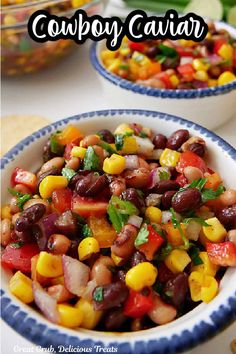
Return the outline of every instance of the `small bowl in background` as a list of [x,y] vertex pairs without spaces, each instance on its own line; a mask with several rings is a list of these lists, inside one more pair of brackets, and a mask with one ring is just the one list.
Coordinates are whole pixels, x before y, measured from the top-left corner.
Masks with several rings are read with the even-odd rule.
[[[25,2],[19,5],[9,5],[1,7],[1,71],[3,76],[12,76],[33,73],[45,68],[53,65],[77,48],[79,46],[72,40],[65,40],[61,39],[54,42],[37,43],[30,38],[27,27],[27,22],[31,14],[38,10],[46,10],[55,15],[69,17],[73,15],[74,11],[80,8],[86,11],[90,15],[98,14],[103,12],[103,0],[82,0],[78,2],[78,7],[71,3],[74,0],[41,0]],[[83,4],[82,8],[79,4]]]
[[[122,78],[108,71],[104,66],[101,60],[101,51],[106,49],[105,41],[92,44],[90,57],[93,66],[98,73],[102,83],[107,100],[112,102],[113,106],[117,106],[123,108],[129,108],[152,109],[180,116],[193,121],[211,129],[218,127],[236,114],[236,80],[227,84],[220,86],[207,88],[184,90],[186,89],[157,89],[140,85]],[[225,29],[230,33],[232,37],[236,38],[236,28],[222,22],[215,22],[216,29]]]

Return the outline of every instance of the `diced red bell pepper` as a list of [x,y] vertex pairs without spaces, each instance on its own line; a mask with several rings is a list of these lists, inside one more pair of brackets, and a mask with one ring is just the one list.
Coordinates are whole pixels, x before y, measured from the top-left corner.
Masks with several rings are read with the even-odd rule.
[[214,43],[213,53],[218,55],[218,53],[222,45],[227,43],[227,40],[224,38],[221,38],[217,39]]
[[183,77],[185,81],[192,81],[194,76],[195,71],[194,70],[192,66],[193,65],[189,63],[185,63],[187,64],[179,65],[177,68],[177,70],[182,77]]
[[164,240],[158,232],[150,225],[149,226],[148,224],[147,229],[149,233],[147,242],[139,246],[139,248],[140,252],[144,253],[147,259],[147,260],[151,261],[152,260],[154,255],[159,248],[160,248],[164,241]]
[[205,161],[200,157],[196,154],[190,151],[186,151],[181,154],[181,155],[178,163],[176,167],[177,172],[182,173],[183,173],[185,167],[186,167],[190,166],[199,168],[203,173],[207,172],[207,167]]
[[14,269],[19,270],[26,273],[30,273],[31,271],[31,258],[36,255],[40,252],[37,244],[33,243],[29,244],[25,244],[18,248],[14,247],[14,244],[9,244],[2,253],[1,258],[1,260],[2,264],[11,269]]
[[71,158],[71,150],[72,150],[74,146],[78,146],[74,143],[70,143],[66,145],[64,153],[64,157],[67,161],[68,160]]
[[30,172],[18,167],[16,167],[13,172],[11,176],[11,184],[13,187],[17,184],[22,184],[26,186],[32,190],[33,191],[35,191],[36,186],[37,182],[37,178],[36,175]]
[[107,213],[108,202],[103,201],[101,200],[97,200],[92,198],[82,197],[75,195],[72,199],[72,208],[71,206],[72,211],[79,215],[83,217],[96,216],[98,217],[103,216]]
[[179,187],[184,187],[188,182],[185,176],[183,175],[185,174],[179,174],[176,179],[176,182],[181,186]]
[[129,41],[128,44],[131,50],[133,51],[137,51],[143,53],[145,50],[145,44],[141,42],[140,43]]
[[219,243],[207,243],[206,246],[207,253],[212,263],[223,267],[232,266],[232,267],[236,266],[236,247],[233,242],[229,241],[225,242]]
[[195,48],[191,47],[176,46],[175,48],[180,57],[200,57],[200,53]]
[[62,189],[57,189],[53,191],[52,196],[52,202],[55,209],[59,212],[63,212],[71,209],[72,193],[70,189],[69,188],[66,188]]
[[161,73],[158,73],[155,77],[162,81],[165,85],[165,88],[168,89],[172,89],[173,87],[172,82],[171,84],[170,78],[168,74],[164,72],[159,72]]
[[129,295],[124,305],[124,314],[127,316],[135,318],[139,318],[141,317],[150,311],[153,305],[153,296],[152,292],[149,288],[149,293],[147,296],[143,294],[141,293],[143,292],[135,292],[134,290],[130,290]]
[[233,54],[233,67],[236,68],[236,49],[234,49]]

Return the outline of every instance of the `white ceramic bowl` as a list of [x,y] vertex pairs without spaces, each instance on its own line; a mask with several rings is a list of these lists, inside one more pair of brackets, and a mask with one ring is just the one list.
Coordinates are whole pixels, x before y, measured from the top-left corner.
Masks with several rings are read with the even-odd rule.
[[[158,89],[150,88],[131,82],[111,73],[107,71],[102,62],[100,54],[102,50],[106,49],[105,42],[103,41],[92,44],[90,58],[92,63],[100,78],[108,103],[110,99],[114,107],[127,108],[154,109],[163,112],[178,115],[211,129],[219,126],[236,114],[236,80],[228,84],[217,87],[189,90],[182,90]],[[216,29],[224,28],[236,39],[236,28],[222,22],[215,22]]]
[[[107,346],[115,349],[118,354],[149,354],[174,353],[189,349],[216,334],[236,317],[236,268],[227,270],[220,284],[219,294],[208,304],[203,303],[187,314],[168,324],[140,332],[118,333],[109,333],[93,331],[83,329],[71,330],[51,323],[38,312],[32,308],[24,304],[10,294],[8,287],[10,272],[2,271],[2,281],[1,300],[2,308],[1,315],[6,322],[19,333],[31,341],[44,347],[51,346],[57,350],[59,345],[78,347],[81,348],[88,347],[91,353],[96,353],[96,345]],[[205,139],[211,159],[209,165],[221,174],[224,179],[226,186],[236,187],[235,181],[236,169],[236,150],[213,133],[200,126],[177,117],[158,112],[135,110],[109,110],[105,111],[90,112],[59,121],[44,128],[25,139],[6,154],[1,161],[2,183],[2,203],[6,202],[9,197],[7,190],[9,183],[9,177],[16,165],[31,170],[36,170],[42,163],[42,150],[45,143],[52,132],[61,129],[69,123],[77,124],[83,132],[91,133],[105,127],[112,130],[119,124],[123,122],[137,122],[152,128],[156,132],[160,132],[167,135],[180,128],[188,129],[191,134],[200,135]]]

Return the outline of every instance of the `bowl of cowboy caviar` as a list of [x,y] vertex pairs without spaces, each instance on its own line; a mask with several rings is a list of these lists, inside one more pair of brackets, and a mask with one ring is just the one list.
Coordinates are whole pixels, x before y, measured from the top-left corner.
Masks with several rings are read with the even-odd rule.
[[148,109],[153,106],[158,110],[179,115],[210,128],[215,128],[234,115],[236,111],[234,102],[236,97],[236,31],[234,27],[222,22],[208,23],[209,31],[205,39],[199,43],[189,40],[148,40],[143,42],[135,43],[125,37],[119,49],[115,51],[109,51],[104,42],[93,44],[91,50],[91,61],[101,80],[108,95],[121,102],[123,108],[133,108],[133,101],[137,102],[135,107]]
[[54,345],[95,346],[117,347],[117,352],[135,353],[138,345],[141,353],[162,353],[182,351],[194,346],[214,335],[234,319],[236,314],[236,208],[235,161],[236,151],[219,137],[205,129],[184,119],[158,112],[135,110],[112,110],[86,113],[54,123],[25,139],[2,158],[2,205],[1,210],[2,318],[17,331],[38,344],[49,343]]
[[70,53],[78,47],[72,40],[59,40],[55,42],[41,43],[37,43],[31,39],[28,33],[27,26],[28,19],[35,11],[44,9],[55,15],[68,17],[72,16],[73,12],[79,8],[83,9],[90,15],[101,13],[103,9],[103,2],[100,0],[67,0],[63,1],[59,0],[42,0],[38,1],[34,0],[31,1],[27,0],[20,1],[16,0],[1,0],[1,71],[4,76],[11,76],[34,73],[46,67],[52,66]]

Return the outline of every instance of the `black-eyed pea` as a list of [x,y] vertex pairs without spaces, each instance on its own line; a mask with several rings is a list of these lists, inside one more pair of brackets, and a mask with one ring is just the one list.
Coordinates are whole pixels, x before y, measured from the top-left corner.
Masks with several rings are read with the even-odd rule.
[[74,169],[72,170],[77,171],[80,165],[80,158],[76,157],[72,157],[66,164],[65,167],[67,168]]
[[24,210],[25,210],[32,206],[36,204],[41,204],[45,205],[46,209],[46,214],[50,213],[51,207],[48,201],[46,200],[41,199],[38,195],[37,198],[33,198],[29,200],[24,204],[23,209]]
[[70,239],[65,236],[61,234],[55,234],[51,235],[48,241],[48,249],[54,254],[60,255],[65,254],[66,254],[69,249],[71,245],[71,243]]
[[236,190],[230,189],[226,190],[222,195],[221,193],[220,200],[224,206],[231,206],[235,204],[236,204]]
[[59,171],[63,167],[65,160],[63,157],[55,157],[43,164],[43,165],[38,173],[38,177],[39,176],[42,174],[55,168],[59,169]]
[[14,214],[20,212],[20,209],[18,205],[17,204],[17,197],[12,197],[10,201],[10,208],[11,214]]
[[20,216],[21,213],[19,212],[17,213],[15,213],[12,217],[12,224],[15,225],[16,221]]
[[14,186],[14,190],[20,193],[25,194],[29,194],[31,195],[32,193],[30,189],[24,185],[22,184],[17,184]]
[[8,219],[3,219],[1,222],[1,245],[5,247],[6,246],[7,246],[11,239],[11,234],[12,224],[10,220]]
[[201,170],[199,168],[191,166],[186,166],[188,167],[185,167],[183,172],[188,181],[188,183],[191,183],[195,180],[199,180],[197,179],[203,178],[203,174]]

